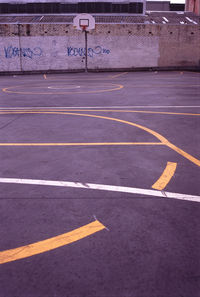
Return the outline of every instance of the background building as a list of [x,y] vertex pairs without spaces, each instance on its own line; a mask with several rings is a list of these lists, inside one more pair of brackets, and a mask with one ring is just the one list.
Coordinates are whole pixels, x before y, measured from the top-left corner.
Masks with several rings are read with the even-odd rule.
[[89,0],[85,1],[79,0],[29,0],[31,1],[23,0],[1,0],[0,7],[0,14],[39,14],[53,14],[68,13],[72,14],[83,13],[94,13],[131,14],[136,15],[145,14],[145,11],[185,11],[183,10],[194,12],[197,14],[200,14],[200,0],[187,0],[186,5],[175,0],[168,1],[156,0],[149,1],[143,0]]
[[147,1],[146,4],[146,10],[149,11],[184,11],[185,9],[185,4],[183,3],[179,3],[173,2],[173,3],[169,1]]
[[145,7],[146,1],[144,0],[126,1],[128,0],[112,0],[114,1],[106,0],[89,0],[85,1],[79,0],[66,0],[58,1],[54,0],[46,1],[38,1],[40,0],[33,1],[21,0],[19,1],[5,0],[0,3],[0,14],[11,13],[41,13],[45,14],[50,13],[107,13],[118,13],[141,14],[145,14]]
[[193,12],[198,15],[200,15],[200,0],[186,0],[186,5],[185,10],[188,11]]

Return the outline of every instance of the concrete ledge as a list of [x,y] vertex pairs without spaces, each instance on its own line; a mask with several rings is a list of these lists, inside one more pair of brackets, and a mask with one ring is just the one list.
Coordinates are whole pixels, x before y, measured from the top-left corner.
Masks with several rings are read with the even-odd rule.
[[193,71],[200,72],[200,66],[167,66],[163,67],[164,66],[160,67],[146,67],[128,68],[119,68],[101,69],[89,69],[88,72],[126,72],[124,71],[129,72],[146,71]]
[[[191,71],[200,72],[200,66],[187,66],[183,67],[179,66],[172,66],[166,67],[168,66],[164,67],[152,67],[132,68],[116,68],[96,69],[88,69],[89,74],[90,73],[105,72],[132,72],[147,71],[151,72],[152,71]],[[9,75],[23,75],[42,74],[53,74],[72,73],[83,73],[86,71],[83,69],[74,69],[76,70],[71,69],[71,70],[46,70],[37,71],[39,70],[29,71],[10,71],[0,72],[0,76]]]

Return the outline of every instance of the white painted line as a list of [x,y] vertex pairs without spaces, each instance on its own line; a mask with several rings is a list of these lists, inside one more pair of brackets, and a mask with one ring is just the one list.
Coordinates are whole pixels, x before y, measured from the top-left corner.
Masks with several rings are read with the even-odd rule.
[[153,106],[146,105],[142,106],[61,106],[63,107],[59,106],[42,107],[44,106],[38,107],[0,107],[0,110],[14,110],[18,109],[22,110],[37,109],[65,109],[100,109],[111,109],[115,108],[118,109],[137,108],[200,108],[200,105],[194,106],[195,105],[191,106]]
[[46,88],[51,89],[59,89],[57,90],[64,89],[74,89],[79,88],[81,87],[76,85],[74,86],[70,85],[72,86],[49,86]]
[[119,186],[107,185],[99,184],[87,183],[73,182],[61,181],[41,180],[29,179],[9,178],[0,178],[0,183],[9,183],[20,184],[37,185],[52,186],[67,187],[78,188],[96,190],[100,190],[118,192],[135,194],[153,196],[165,198],[170,198],[174,199],[185,200],[195,202],[200,202],[200,196],[191,195],[169,192],[162,191],[143,189],[139,188],[127,187]]

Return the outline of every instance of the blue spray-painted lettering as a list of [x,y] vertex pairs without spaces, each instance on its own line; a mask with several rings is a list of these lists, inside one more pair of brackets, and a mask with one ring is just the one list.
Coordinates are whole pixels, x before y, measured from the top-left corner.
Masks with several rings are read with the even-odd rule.
[[42,49],[40,47],[36,47],[32,49],[30,48],[22,48],[14,47],[11,45],[12,46],[4,47],[5,58],[10,59],[10,58],[19,57],[24,57],[32,59],[35,56],[41,56],[42,54]]
[[[89,57],[93,58],[96,55],[106,54],[110,54],[110,50],[108,49],[106,49],[101,46],[97,46],[93,48],[88,48],[88,53],[87,53]],[[85,56],[86,50],[85,48],[68,47],[67,48],[67,55],[70,56],[78,56],[82,57]]]

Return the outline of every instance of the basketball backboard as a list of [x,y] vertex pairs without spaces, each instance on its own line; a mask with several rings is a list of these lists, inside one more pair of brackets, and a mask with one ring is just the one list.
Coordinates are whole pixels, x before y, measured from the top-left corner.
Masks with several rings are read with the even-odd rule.
[[80,30],[84,30],[88,31],[94,29],[95,29],[95,20],[93,16],[89,14],[83,13],[82,14],[78,14],[73,20],[73,25],[75,29]]

